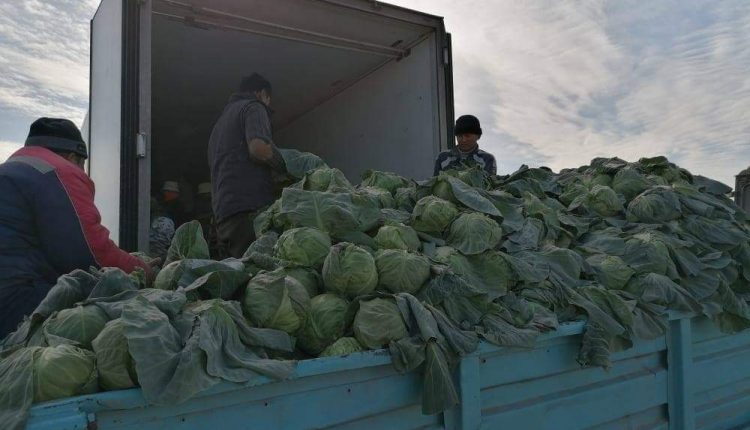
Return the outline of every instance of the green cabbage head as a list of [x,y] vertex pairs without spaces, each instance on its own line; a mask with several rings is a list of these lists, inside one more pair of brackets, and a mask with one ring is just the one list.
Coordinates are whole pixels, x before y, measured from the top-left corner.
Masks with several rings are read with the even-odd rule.
[[42,402],[96,392],[98,388],[97,383],[96,358],[94,353],[68,344],[63,344],[52,347],[40,348],[39,353],[35,357],[33,377],[34,390],[34,402]]
[[611,289],[624,289],[630,279],[636,272],[624,262],[620,257],[603,254],[596,254],[586,259],[586,260],[596,273],[597,280],[605,287]]
[[413,228],[402,224],[386,225],[381,227],[375,237],[375,241],[380,248],[385,249],[397,249],[411,251],[415,252],[419,250],[421,243],[417,233]]
[[594,185],[585,197],[585,205],[588,210],[602,217],[612,217],[623,211],[623,206],[616,192],[610,187],[603,185]]
[[360,187],[352,196],[354,204],[380,208],[395,208],[395,201],[391,193],[380,188],[372,187]]
[[394,195],[394,203],[396,208],[410,212],[412,212],[416,203],[416,188],[412,187],[405,187],[397,189]]
[[433,186],[432,190],[432,194],[437,197],[450,202],[457,203],[458,201],[454,195],[452,185],[447,181],[438,179]]
[[378,284],[377,270],[373,256],[362,248],[350,243],[343,242],[333,246],[325,260],[322,272],[324,285],[328,291],[347,297],[354,297],[372,292]]
[[278,240],[275,246],[275,253],[277,257],[283,260],[291,262],[301,266],[319,268],[327,255],[332,244],[329,235],[325,232],[315,228],[308,227],[292,228],[284,232]]
[[303,180],[303,186],[304,190],[312,191],[331,192],[345,192],[353,190],[353,186],[351,184],[346,178],[344,174],[339,169],[323,167],[308,172]]
[[361,185],[367,187],[376,187],[387,191],[390,193],[394,193],[399,188],[407,186],[410,183],[406,179],[394,173],[372,170],[368,170],[363,175],[363,180]]
[[261,272],[249,281],[242,303],[243,310],[249,320],[257,327],[276,329],[292,334],[296,332],[302,325],[310,306],[310,298],[305,288],[300,283],[290,276],[286,276],[282,273],[271,273]]
[[495,248],[500,242],[503,233],[501,227],[493,220],[484,214],[476,213],[465,213],[459,216],[453,223],[450,228],[450,232],[448,236],[447,243],[461,252],[466,255],[479,254],[487,250]]
[[396,304],[392,300],[381,298],[375,298],[370,300],[360,302],[360,307],[355,317],[353,325],[353,329],[356,339],[365,347],[369,349],[379,349],[393,341],[406,337],[408,333],[400,311]]
[[178,282],[184,271],[184,267],[181,260],[179,260],[168,264],[161,269],[158,273],[153,284],[154,288],[164,290],[176,290],[178,286]]
[[346,300],[334,294],[326,293],[312,298],[307,318],[297,336],[297,345],[305,352],[312,355],[317,355],[334,342],[344,334],[350,321],[347,320],[349,304]]
[[682,207],[679,198],[670,186],[658,186],[650,189],[636,196],[629,204],[627,208],[627,219],[632,222],[651,223],[662,223],[678,219],[682,214]]
[[137,376],[134,361],[129,352],[127,339],[124,333],[124,326],[122,319],[118,318],[107,323],[103,330],[92,342],[92,347],[96,357],[97,366],[99,373],[99,383],[104,390],[116,390],[132,388],[137,385]]
[[342,337],[332,344],[325,349],[320,355],[320,357],[338,356],[342,356],[357,352],[361,352],[365,350],[360,343],[355,338],[351,337]]
[[279,273],[293,278],[299,282],[307,290],[308,294],[311,298],[317,296],[320,292],[322,284],[322,277],[315,269],[306,267],[292,266],[294,267],[284,267],[276,269],[271,273]]
[[393,293],[409,293],[413,294],[420,290],[430,277],[431,265],[429,261],[426,257],[401,250],[390,249],[378,251],[375,258],[376,265],[378,272],[379,286]]
[[51,345],[56,345],[62,343],[74,343],[90,350],[91,343],[99,334],[103,329],[108,321],[108,316],[102,309],[94,305],[76,306],[72,308],[64,309],[60,311],[44,323],[44,331],[47,342]]
[[612,183],[612,187],[616,192],[621,194],[629,201],[650,187],[651,183],[648,179],[634,168],[630,167],[626,167],[617,172]]
[[459,213],[458,209],[452,202],[433,196],[426,196],[418,201],[412,213],[412,227],[421,232],[442,234],[452,223]]

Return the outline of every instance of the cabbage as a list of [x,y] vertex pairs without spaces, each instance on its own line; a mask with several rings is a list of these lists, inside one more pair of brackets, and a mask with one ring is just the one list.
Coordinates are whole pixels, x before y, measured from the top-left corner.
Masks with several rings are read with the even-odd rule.
[[153,284],[154,288],[164,290],[173,290],[177,289],[179,280],[184,270],[181,259],[168,264],[161,269],[158,273]]
[[64,309],[60,311],[45,322],[44,327],[44,333],[48,343],[52,346],[63,343],[75,343],[87,349],[91,347],[91,343],[99,334],[103,329],[108,320],[107,314],[100,308],[94,305],[76,306],[72,308]]
[[328,291],[348,297],[354,297],[372,292],[378,284],[378,278],[374,258],[369,252],[351,243],[342,242],[332,247],[324,263],[322,273],[324,285]]
[[[176,230],[170,246],[164,263],[168,264],[174,261],[185,259],[206,259],[210,258],[208,245],[203,235],[203,230],[200,222],[193,220],[182,225]],[[248,224],[251,219],[248,218]]]
[[39,354],[35,359],[33,376],[34,392],[34,402],[42,402],[84,394],[94,393],[98,390],[96,366],[96,358],[94,353],[71,345],[62,344],[53,347],[41,348]]
[[385,249],[398,249],[416,252],[420,249],[421,243],[416,231],[412,228],[402,224],[396,225],[385,225],[379,229],[375,237],[375,241],[380,248]]
[[317,155],[292,149],[278,148],[278,150],[284,159],[286,170],[288,174],[295,178],[300,179],[309,171],[317,168],[328,167],[324,161],[319,157]]
[[668,276],[672,278],[678,277],[675,265],[670,255],[669,249],[665,243],[652,233],[640,233],[633,236],[626,241],[622,259],[626,263],[638,273],[655,273]]
[[327,347],[343,335],[349,323],[347,314],[349,303],[345,300],[334,294],[322,294],[315,297],[311,300],[310,307],[307,317],[297,337],[298,345],[305,352],[312,355],[318,355]]
[[416,188],[412,187],[406,187],[397,189],[394,195],[394,204],[397,209],[406,210],[404,211],[412,212],[416,203]]
[[392,194],[398,189],[406,186],[410,183],[408,180],[396,174],[388,172],[384,172],[373,170],[367,170],[363,175],[363,180],[361,185],[365,187],[376,187],[387,191]]
[[418,201],[413,211],[412,218],[412,227],[417,230],[427,233],[433,233],[442,234],[451,224],[458,215],[458,210],[454,204],[443,199],[433,196],[427,196]]
[[627,219],[632,222],[653,223],[662,223],[674,220],[682,216],[681,205],[679,198],[672,188],[667,186],[658,186],[650,189],[635,197],[630,203],[627,208]]
[[319,356],[321,357],[338,356],[342,356],[357,352],[362,352],[364,349],[357,339],[352,337],[342,337],[325,349]]
[[279,273],[291,277],[300,283],[306,290],[311,298],[319,294],[322,283],[322,279],[319,273],[315,269],[304,267],[282,267],[284,268],[279,268],[273,271],[274,274]]
[[[206,294],[219,294],[219,290],[226,290],[230,286],[237,288],[236,282],[244,282],[242,278],[246,267],[239,259],[228,259],[221,261],[217,261],[206,259],[186,259],[171,263],[159,272],[154,283],[154,288],[165,290],[176,290],[180,287],[190,287],[194,289],[203,288]],[[224,275],[217,275],[216,272],[232,272]],[[199,280],[198,284],[190,285]]]
[[410,253],[406,251],[393,249],[378,251],[375,258],[376,267],[378,272],[379,286],[394,293],[399,293],[403,292],[413,294],[420,290],[430,277],[431,265],[428,259],[422,256]]
[[262,272],[249,281],[242,304],[243,310],[250,321],[258,327],[276,329],[292,334],[300,328],[307,315],[310,305],[310,298],[305,288],[293,278],[280,273],[266,273]]
[[592,187],[598,185],[609,187],[611,185],[612,181],[612,177],[607,174],[597,174],[592,177],[589,179],[589,183]]
[[355,204],[381,208],[395,208],[395,202],[393,196],[387,191],[379,188],[371,187],[361,187],[352,196]]
[[559,196],[559,201],[565,205],[571,205],[573,202],[578,201],[587,194],[588,188],[584,185],[580,183],[575,183],[565,188],[564,192]]
[[450,247],[438,247],[433,258],[437,262],[449,266],[455,274],[459,275],[470,285],[483,292],[487,293],[489,298],[493,299],[505,295],[515,282],[515,275],[513,269],[500,252],[494,251],[487,251],[479,254],[467,256]]
[[502,229],[495,221],[483,214],[479,213],[465,213],[461,215],[452,223],[447,241],[449,245],[457,249],[467,255],[478,254],[496,247],[500,242],[502,235]]
[[301,227],[285,231],[280,237],[275,247],[275,255],[279,258],[306,267],[320,267],[329,251],[331,244],[331,239],[327,233],[315,228],[307,227]]
[[635,271],[626,264],[620,257],[603,254],[596,254],[586,259],[587,263],[592,267],[596,274],[597,280],[605,287],[611,289],[623,289],[627,284],[631,277],[634,275]]
[[303,189],[309,191],[347,192],[353,190],[353,186],[351,184],[346,178],[344,174],[339,169],[323,167],[311,171],[307,173],[302,181]]
[[651,185],[650,181],[643,175],[634,168],[626,167],[617,172],[612,182],[612,189],[625,197],[626,201],[630,201],[636,196],[650,187]]
[[480,166],[474,166],[468,169],[460,170],[454,175],[463,182],[471,186],[484,189],[489,182],[488,178],[489,176]]
[[280,200],[277,200],[267,208],[259,212],[255,217],[253,221],[253,227],[256,237],[260,238],[266,233],[275,228],[283,228],[284,224],[279,217],[281,207]]
[[117,390],[131,388],[137,385],[137,377],[134,362],[129,352],[127,339],[124,334],[124,323],[118,318],[107,323],[104,328],[92,343],[93,350],[96,355],[97,366],[99,373],[99,383],[104,390]]
[[444,200],[449,202],[458,203],[456,197],[453,192],[453,188],[451,184],[448,180],[442,179],[438,179],[433,186],[432,190],[432,194],[437,197]]
[[623,206],[614,190],[607,186],[601,185],[595,185],[585,196],[584,206],[591,212],[601,217],[612,217],[623,211]]
[[353,329],[356,339],[365,347],[369,349],[379,349],[387,345],[392,341],[398,340],[408,335],[407,329],[398,306],[390,300],[381,298],[376,298],[368,301],[361,301],[359,310],[354,318]]

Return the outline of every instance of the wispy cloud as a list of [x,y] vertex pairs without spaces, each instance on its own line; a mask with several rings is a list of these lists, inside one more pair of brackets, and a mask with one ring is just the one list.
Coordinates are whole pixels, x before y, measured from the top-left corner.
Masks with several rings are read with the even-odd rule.
[[[743,0],[663,0],[652,2],[638,0],[524,1],[502,0],[388,0],[403,6],[443,16],[454,41],[454,77],[457,114],[472,113],[480,117],[485,133],[480,143],[497,156],[501,172],[513,171],[519,164],[546,165],[556,169],[581,165],[598,156],[618,156],[631,160],[661,153],[690,170],[732,184],[734,175],[750,163],[750,3]],[[99,0],[0,0],[0,139],[21,141],[29,123],[2,119],[10,113],[29,122],[39,115],[60,115],[81,123],[87,105],[89,21]]]
[[628,0],[615,2],[542,0],[530,2],[500,1],[469,1],[459,7],[449,0],[393,0],[398,4],[445,16],[448,29],[453,32],[456,103],[457,113],[477,113],[486,131],[481,143],[496,154],[502,170],[513,170],[519,163],[544,164],[556,169],[581,165],[598,156],[618,156],[631,160],[663,153],[687,169],[733,184],[732,176],[750,164],[750,3],[739,1],[666,0],[655,2]]
[[45,116],[63,116],[80,123],[84,115],[88,97],[89,19],[93,13],[96,1],[60,0],[52,1],[25,0],[18,2],[0,1],[0,71],[0,108],[24,113],[32,117]]
[[21,144],[14,142],[4,141],[0,140],[0,161],[4,161],[12,155],[16,151],[21,148]]

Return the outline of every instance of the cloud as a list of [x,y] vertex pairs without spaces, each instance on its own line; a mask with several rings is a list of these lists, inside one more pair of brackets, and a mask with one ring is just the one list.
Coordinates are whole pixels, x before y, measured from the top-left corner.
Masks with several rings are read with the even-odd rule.
[[16,151],[22,147],[22,144],[15,142],[0,140],[0,162],[4,162]]
[[496,154],[502,170],[513,170],[512,161],[558,168],[581,166],[597,156],[618,156],[632,161],[644,156],[663,154],[689,170],[733,184],[733,175],[746,167],[750,159],[750,48],[750,3],[739,0],[717,2],[690,0],[666,0],[658,2],[627,0],[615,2],[542,0],[531,2],[499,1],[470,1],[458,7],[450,0],[394,0],[396,4],[444,16],[448,30],[454,33],[454,80],[457,114],[476,112],[491,135],[483,136],[482,145]]
[[60,116],[69,118],[78,123],[83,119],[88,98],[89,19],[93,14],[96,1],[59,0],[53,1],[26,0],[22,2],[0,2],[0,71],[0,109],[11,110],[33,117],[44,116]]
[[[733,175],[748,166],[750,151],[750,2],[739,0],[662,0],[655,2],[632,0],[609,2],[598,0],[562,1],[464,0],[459,4],[452,0],[387,0],[395,4],[445,17],[446,27],[453,34],[455,104],[457,114],[473,113],[480,118],[485,132],[480,144],[497,156],[500,172],[508,173],[521,164],[544,165],[557,169],[582,165],[599,156],[618,156],[630,160],[662,153],[689,170],[733,184]],[[89,23],[99,0],[25,0],[21,2],[0,1],[0,126],[0,139],[17,140],[25,135],[29,119],[44,115],[65,116],[81,124],[88,99]]]

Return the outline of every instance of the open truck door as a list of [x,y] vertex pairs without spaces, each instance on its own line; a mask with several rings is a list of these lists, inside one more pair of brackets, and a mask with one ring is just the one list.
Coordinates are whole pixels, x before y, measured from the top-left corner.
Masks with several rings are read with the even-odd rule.
[[146,114],[150,105],[150,98],[142,96],[148,93],[149,80],[140,71],[150,72],[149,68],[141,68],[143,62],[148,63],[150,52],[149,36],[150,1],[128,0],[102,0],[91,22],[90,71],[90,92],[87,135],[90,155],[89,164],[89,174],[96,185],[97,191],[95,201],[101,213],[103,225],[110,230],[112,239],[126,250],[144,249],[147,244],[147,232],[139,232],[138,221],[144,214],[148,220],[149,202],[149,177],[150,167],[147,162],[146,141],[150,116]]
[[92,21],[90,114],[89,119],[90,173],[97,186],[97,203],[113,238],[125,249],[147,251],[150,220],[150,197],[164,181],[180,181],[188,208],[191,190],[210,179],[206,157],[208,140],[214,123],[243,76],[258,72],[274,84],[273,116],[274,140],[279,146],[316,153],[356,183],[367,169],[390,171],[420,180],[432,174],[434,159],[440,151],[452,145],[453,97],[450,40],[441,17],[368,0],[103,0]]

